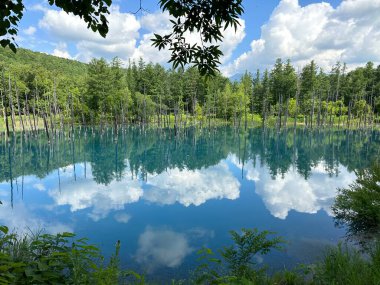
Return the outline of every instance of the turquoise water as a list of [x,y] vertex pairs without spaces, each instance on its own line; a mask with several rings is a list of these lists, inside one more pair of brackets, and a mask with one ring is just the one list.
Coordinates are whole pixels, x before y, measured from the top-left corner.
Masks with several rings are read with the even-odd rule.
[[175,138],[173,131],[130,128],[115,136],[110,129],[102,134],[98,131],[78,130],[73,138],[59,138],[49,144],[44,138],[24,140],[20,134],[8,144],[2,141],[0,145],[0,200],[4,203],[0,208],[0,223],[21,231],[40,229],[53,233],[64,231],[76,232],[79,237],[85,236],[100,246],[106,255],[110,255],[117,240],[122,243],[121,257],[124,266],[146,273],[151,279],[164,280],[187,277],[197,263],[196,251],[203,246],[217,249],[230,244],[229,230],[254,227],[273,231],[287,240],[286,250],[258,258],[257,262],[269,264],[273,268],[293,267],[297,263],[313,262],[321,255],[325,246],[335,244],[344,237],[345,231],[335,227],[330,208],[334,200],[337,188],[346,186],[355,180],[355,170],[369,166],[372,160],[379,156],[380,137],[378,132],[303,130],[277,132],[273,130],[252,129],[246,132],[238,132],[231,128],[220,128],[213,131],[189,129]]

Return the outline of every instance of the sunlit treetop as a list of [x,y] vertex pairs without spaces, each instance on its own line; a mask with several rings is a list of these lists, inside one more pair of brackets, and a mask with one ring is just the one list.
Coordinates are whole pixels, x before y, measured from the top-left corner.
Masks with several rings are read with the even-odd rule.
[[[167,11],[172,17],[171,22],[173,23],[171,33],[164,35],[155,34],[152,40],[154,46],[160,50],[166,48],[171,51],[171,57],[169,62],[172,62],[174,68],[188,64],[192,65],[197,67],[202,75],[213,75],[218,69],[220,62],[220,58],[223,54],[218,44],[223,40],[223,30],[230,26],[236,29],[239,24],[238,20],[244,11],[242,4],[242,0],[160,0],[158,1],[162,11]],[[107,17],[110,12],[110,8],[112,4],[112,0],[84,0],[78,1],[56,0],[46,0],[49,4],[81,18],[93,31],[99,33],[102,37],[106,37],[108,32],[108,22]],[[18,25],[23,16],[25,8],[24,3],[25,0],[2,0],[0,3],[0,44],[4,47],[8,47],[16,53],[17,45],[15,38],[18,32]],[[200,38],[199,43],[191,44],[186,38],[186,32],[198,33]]]

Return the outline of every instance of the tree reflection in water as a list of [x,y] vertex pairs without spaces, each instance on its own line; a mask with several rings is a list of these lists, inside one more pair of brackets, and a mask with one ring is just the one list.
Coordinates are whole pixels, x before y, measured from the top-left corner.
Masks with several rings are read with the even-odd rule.
[[371,241],[378,240],[380,236],[380,163],[377,161],[369,168],[362,170],[356,171],[357,176],[357,180],[347,188],[339,189],[339,193],[332,208],[335,216],[335,221],[338,226],[347,226],[347,237],[358,242],[363,246],[367,246]]

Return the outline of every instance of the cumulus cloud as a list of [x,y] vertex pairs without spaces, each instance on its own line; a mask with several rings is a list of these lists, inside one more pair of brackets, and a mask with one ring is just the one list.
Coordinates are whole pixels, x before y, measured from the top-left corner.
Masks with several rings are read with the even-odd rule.
[[54,37],[60,41],[69,41],[76,44],[77,53],[76,58],[84,61],[88,61],[93,57],[98,57],[103,56],[107,58],[111,58],[116,56],[129,57],[133,55],[135,48],[136,42],[139,37],[139,30],[141,26],[139,22],[134,15],[120,12],[118,5],[112,7],[111,13],[108,17],[109,23],[109,32],[106,38],[101,37],[98,33],[94,33],[91,29],[87,29],[87,27],[83,20],[71,14],[68,14],[61,10],[60,11],[49,9],[45,9],[43,18],[39,21],[39,27],[49,32]]
[[9,229],[17,231],[19,233],[26,233],[30,230],[35,231],[40,230],[44,230],[45,232],[53,234],[65,232],[73,232],[73,228],[69,225],[58,222],[45,217],[41,218],[31,211],[23,202],[15,203],[12,208],[10,203],[4,201],[0,208],[0,224],[4,224],[8,226]]
[[[91,208],[91,212],[89,213],[89,217],[96,221],[106,217],[110,211],[118,210],[122,210],[126,204],[137,202],[142,197],[143,192],[138,181],[127,179],[129,180],[117,181],[113,181],[107,186],[99,184],[92,180],[82,180],[71,183],[63,184],[60,190],[56,189],[49,192],[49,194],[54,200],[55,204],[59,206],[66,205],[70,205],[70,210],[73,212],[84,209]],[[119,220],[126,221],[126,216],[119,216]]]
[[33,186],[33,188],[37,189],[39,191],[46,191],[46,189],[45,185],[44,185],[41,183],[35,183]]
[[338,169],[339,173],[338,177],[330,177],[325,169],[323,162],[311,169],[311,175],[307,181],[298,173],[296,169],[290,169],[283,177],[279,175],[273,180],[268,168],[259,166],[253,167],[252,162],[245,165],[246,173],[246,178],[255,182],[255,190],[257,194],[261,196],[266,207],[270,212],[274,216],[281,219],[285,219],[288,215],[289,211],[293,210],[302,213],[315,213],[323,209],[327,214],[332,215],[331,211],[331,207],[337,194],[336,189],[346,187],[355,180],[356,176],[353,172],[349,172],[346,168],[340,165]]
[[36,30],[37,29],[33,26],[30,26],[24,30],[23,33],[29,36],[31,36],[35,34]]
[[116,213],[114,216],[115,220],[120,223],[124,223],[124,224],[128,223],[131,218],[131,215],[124,213]]
[[59,57],[70,59],[71,59],[71,57],[68,51],[67,52],[67,47],[66,43],[60,42],[57,46],[53,51],[53,55]]
[[[63,180],[72,176],[72,171],[68,170],[73,167],[66,167],[65,171],[61,171],[61,185],[59,189],[55,189],[48,191],[48,195],[52,197],[56,206],[69,205],[72,212],[87,209],[91,209],[89,217],[96,221],[106,217],[110,212],[124,209],[125,204],[136,203],[142,199],[154,203],[165,205],[170,205],[175,203],[179,203],[185,206],[193,205],[198,206],[211,199],[229,199],[233,200],[238,198],[240,193],[240,183],[233,175],[225,162],[220,162],[219,164],[202,170],[182,170],[175,168],[157,175],[149,175],[147,182],[132,180],[127,172],[121,181],[113,181],[108,185],[97,184],[92,178],[91,174],[86,177],[90,178],[86,180],[77,180],[75,183]],[[117,213],[114,217],[118,222],[127,223],[131,217],[127,214],[121,213]],[[91,173],[91,166],[87,166],[88,173]]]
[[169,229],[155,229],[148,226],[145,231],[140,236],[138,242],[138,248],[136,254],[136,258],[137,262],[145,266],[148,272],[152,272],[156,269],[164,267],[175,268],[182,264],[187,255],[189,255],[193,250],[190,246],[187,238],[185,234],[176,232]]
[[198,206],[211,199],[227,199],[234,200],[240,197],[240,183],[230,171],[226,162],[221,162],[217,165],[199,170],[182,170],[175,168],[156,176],[148,177],[147,188],[144,194],[144,199],[155,203],[169,205],[177,202],[185,206],[193,205]]
[[[39,27],[49,33],[51,37],[60,42],[69,42],[75,46],[77,52],[74,58],[80,60],[88,62],[92,57],[103,57],[108,59],[117,56],[125,61],[130,58],[135,59],[142,57],[147,61],[151,61],[155,63],[166,63],[170,58],[170,52],[167,50],[160,51],[151,45],[154,33],[165,34],[170,33],[172,25],[169,14],[160,11],[153,13],[146,14],[138,18],[135,14],[121,12],[119,6],[113,6],[108,17],[109,23],[109,32],[106,38],[102,38],[99,34],[92,32],[80,18],[62,11],[50,9],[41,5],[36,5],[31,8],[40,11],[45,14],[39,22]],[[225,38],[221,44],[221,48],[224,53],[223,62],[229,59],[237,46],[241,42],[245,36],[245,24],[244,20],[240,20],[241,25],[238,27],[236,33],[231,26],[224,32]],[[68,53],[60,49],[56,49],[53,54],[63,57],[67,57]],[[194,43],[200,40],[193,34],[186,35],[190,41]]]
[[267,68],[273,65],[276,58],[290,58],[296,66],[302,66],[314,59],[321,67],[328,69],[338,61],[343,61],[352,67],[370,60],[380,63],[380,0],[344,0],[338,7],[334,8],[329,4],[324,2],[309,5],[301,7],[298,0],[281,0],[268,21],[261,29],[261,37],[251,42],[251,50],[242,54],[231,63],[223,68],[223,72],[228,76],[247,70],[253,71],[257,68]]

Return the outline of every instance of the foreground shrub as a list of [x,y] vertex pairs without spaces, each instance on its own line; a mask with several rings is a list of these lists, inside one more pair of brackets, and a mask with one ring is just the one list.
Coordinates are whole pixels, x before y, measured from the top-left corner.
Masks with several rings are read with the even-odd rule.
[[327,250],[323,260],[315,266],[315,271],[313,277],[313,284],[320,284],[351,285],[366,285],[371,284],[373,285],[380,284],[380,243],[378,242],[364,255],[358,250],[350,248],[346,245],[340,244],[336,247],[333,247]]
[[0,284],[95,284],[118,284],[122,274],[120,268],[118,255],[119,253],[120,243],[118,242],[116,246],[116,250],[110,261],[106,264],[97,247],[87,243],[87,239],[75,239],[75,235],[70,233],[65,233],[54,235],[40,233],[21,236],[15,233],[8,233],[8,228],[3,226],[0,229]]

